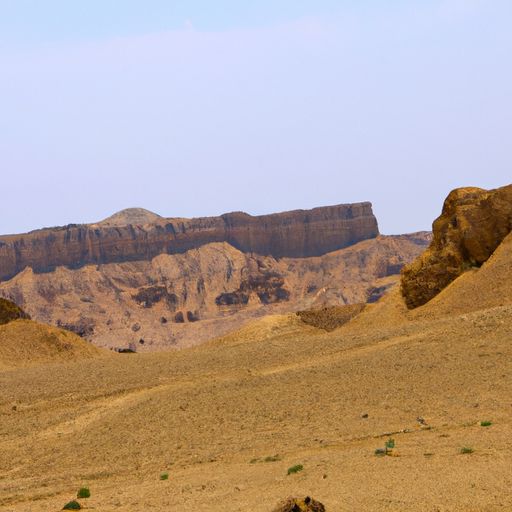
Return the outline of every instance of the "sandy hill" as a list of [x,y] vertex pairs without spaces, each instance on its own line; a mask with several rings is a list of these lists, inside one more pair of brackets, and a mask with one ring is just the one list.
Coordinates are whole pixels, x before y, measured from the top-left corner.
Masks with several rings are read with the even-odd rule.
[[[505,238],[487,261],[457,277],[428,303],[409,310],[398,287],[347,323],[330,332],[303,323],[297,315],[281,315],[260,319],[219,340],[183,351],[119,355],[110,359],[71,361],[0,373],[0,511],[59,511],[81,485],[90,486],[92,497],[82,501],[87,507],[107,512],[156,510],[269,512],[286,496],[312,496],[324,504],[328,512],[361,510],[403,512],[429,511],[490,512],[512,510],[510,461],[512,457],[512,364],[510,282],[510,236]],[[395,444],[389,455],[375,455],[391,437]]]
[[35,322],[17,305],[7,300],[0,298],[0,371],[61,361],[62,362],[109,355],[106,351],[97,348],[71,332]]
[[105,351],[94,346],[90,343],[82,339],[74,333],[28,320],[16,320],[0,326],[0,370],[31,366],[60,361],[63,362],[76,360],[81,361],[86,358],[97,357],[108,355]]

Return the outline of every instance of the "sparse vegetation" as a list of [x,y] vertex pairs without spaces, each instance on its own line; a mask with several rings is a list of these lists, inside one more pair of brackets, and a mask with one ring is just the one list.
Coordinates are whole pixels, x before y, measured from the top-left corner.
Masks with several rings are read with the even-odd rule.
[[385,447],[383,448],[377,448],[374,452],[376,456],[382,456],[391,455],[393,452],[394,447],[395,449],[395,442],[393,438],[389,438],[385,443]]
[[460,449],[460,453],[463,454],[470,454],[474,453],[474,449],[470,447],[463,447]]
[[163,480],[168,480],[169,476],[170,475],[166,472],[160,474],[160,480],[165,481]]
[[261,462],[265,463],[276,462],[282,460],[280,456],[277,454],[272,456],[268,456],[262,459],[260,458],[255,458],[251,459],[249,463],[252,464]]
[[90,491],[88,487],[81,487],[78,492],[76,497],[80,499],[89,498],[91,495]]
[[69,502],[64,505],[63,510],[81,510],[82,508],[82,507],[79,502],[78,502],[75,500]]
[[303,470],[304,469],[302,464],[296,464],[298,465],[291,466],[287,471],[287,475],[289,475],[297,473]]
[[492,422],[490,421],[481,421],[480,424],[480,426],[484,427],[488,427],[492,425]]

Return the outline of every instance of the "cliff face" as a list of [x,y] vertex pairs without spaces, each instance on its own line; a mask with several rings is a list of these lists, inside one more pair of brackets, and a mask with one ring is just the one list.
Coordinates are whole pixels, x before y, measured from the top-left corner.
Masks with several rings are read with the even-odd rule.
[[[161,254],[178,254],[215,242],[226,242],[243,252],[272,256],[276,258],[318,256],[353,244],[359,241],[376,237],[378,233],[377,222],[370,203],[357,203],[253,217],[242,212],[226,214],[219,217],[188,219],[168,219],[140,214],[133,223],[131,215],[117,215],[103,223],[88,225],[76,225],[40,230],[21,235],[0,236],[0,280],[8,280],[29,266],[36,273],[49,272],[60,266],[79,268],[88,264],[118,263],[132,261],[148,261]],[[151,219],[150,223],[138,224],[142,220]]]
[[78,269],[71,269],[61,266],[51,272],[39,273],[26,269],[11,279],[0,283],[0,295],[13,300],[37,320],[69,329],[103,347],[134,347],[139,351],[156,350],[193,345],[237,329],[252,318],[275,313],[285,313],[334,305],[360,303],[374,300],[399,278],[398,273],[403,265],[413,260],[428,245],[430,235],[423,233],[406,236],[380,236],[322,256],[302,258],[280,258],[244,253],[227,243],[212,243],[178,254],[162,254],[148,261],[86,265]]
[[428,249],[416,260],[404,268],[401,283],[401,291],[407,305],[410,309],[423,305],[434,297],[449,284],[468,269],[478,267],[485,263],[504,239],[512,230],[512,184],[501,188],[489,191],[477,188],[463,188],[452,191],[445,201],[441,216],[433,223],[433,239]]

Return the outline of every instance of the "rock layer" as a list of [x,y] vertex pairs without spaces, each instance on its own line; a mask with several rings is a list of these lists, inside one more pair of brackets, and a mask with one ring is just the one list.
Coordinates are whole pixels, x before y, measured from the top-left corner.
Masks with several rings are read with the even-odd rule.
[[132,261],[148,261],[161,254],[178,254],[215,242],[226,242],[243,252],[272,256],[276,258],[317,256],[346,247],[359,241],[376,237],[378,233],[377,221],[372,211],[371,203],[365,202],[281,213],[254,217],[242,212],[229,213],[219,217],[188,219],[166,219],[142,210],[129,210],[126,215],[121,212],[101,223],[90,225],[70,225],[63,227],[44,229],[21,235],[0,236],[0,280],[8,280],[29,266],[36,273],[49,272],[60,266],[79,268],[88,264],[118,263]]
[[503,240],[512,230],[512,185],[489,191],[477,188],[463,188],[452,191],[445,200],[441,216],[433,222],[433,239],[428,249],[417,259],[403,269],[401,283],[401,292],[409,309],[423,305],[434,297],[461,274],[473,267],[479,267],[486,262]]
[[244,253],[226,243],[208,244],[181,254],[162,254],[148,261],[86,265],[78,269],[59,267],[54,271],[38,274],[27,268],[9,281],[0,283],[0,296],[12,299],[37,320],[69,329],[101,346],[123,348],[135,346],[138,352],[190,346],[237,329],[253,318],[270,314],[362,302],[373,299],[375,292],[397,282],[400,268],[414,259],[428,244],[431,236],[425,233],[406,236],[380,236],[322,256],[306,258],[280,258]]

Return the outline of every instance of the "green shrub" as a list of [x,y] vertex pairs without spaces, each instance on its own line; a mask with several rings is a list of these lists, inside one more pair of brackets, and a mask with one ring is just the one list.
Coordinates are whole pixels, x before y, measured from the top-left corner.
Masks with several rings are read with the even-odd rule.
[[80,504],[75,500],[71,501],[64,505],[63,510],[81,510],[82,508]]
[[385,442],[385,447],[383,448],[377,448],[374,452],[376,456],[380,456],[391,455],[392,451],[395,447],[395,443],[394,439],[390,438]]
[[91,495],[90,491],[88,487],[81,487],[78,492],[77,494],[77,498],[81,499],[85,498],[89,498]]
[[475,451],[470,447],[463,447],[460,449],[460,453],[463,454],[471,454]]
[[165,481],[163,480],[168,480],[169,476],[169,474],[167,473],[162,473],[160,476],[160,480]]
[[303,465],[299,464],[298,464],[288,468],[287,473],[287,475],[289,475],[297,473],[303,470]]
[[385,446],[386,450],[391,450],[395,448],[395,443],[394,439],[390,438],[386,441]]
[[480,425],[483,427],[488,427],[492,425],[492,422],[490,421],[481,421]]

